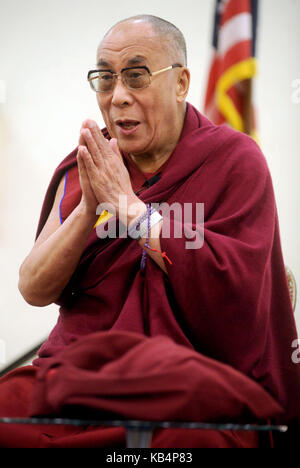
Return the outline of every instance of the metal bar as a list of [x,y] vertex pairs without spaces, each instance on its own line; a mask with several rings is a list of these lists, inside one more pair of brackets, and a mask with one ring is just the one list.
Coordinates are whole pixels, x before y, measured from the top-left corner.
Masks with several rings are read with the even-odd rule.
[[289,426],[283,425],[269,425],[247,424],[221,423],[209,423],[187,422],[147,421],[123,420],[89,420],[77,419],[55,418],[0,418],[0,423],[13,424],[29,424],[52,425],[91,426],[124,427],[127,429],[146,431],[152,430],[156,428],[177,428],[192,429],[215,430],[253,431],[268,431],[287,432]]
[[127,448],[150,448],[151,444],[152,436],[152,430],[146,430],[132,429],[126,428],[126,436]]

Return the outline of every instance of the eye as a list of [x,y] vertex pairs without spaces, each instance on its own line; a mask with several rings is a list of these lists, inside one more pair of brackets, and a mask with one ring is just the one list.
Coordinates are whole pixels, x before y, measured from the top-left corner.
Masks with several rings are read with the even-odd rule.
[[145,70],[141,69],[130,69],[132,70],[127,70],[126,75],[128,79],[133,80],[138,80],[144,78],[147,74],[147,72]]
[[143,72],[135,71],[130,74],[130,78],[131,78],[135,79],[140,77],[143,76],[144,73]]
[[110,73],[102,73],[100,74],[99,75],[99,79],[101,79],[103,81],[107,81],[112,79],[112,74]]

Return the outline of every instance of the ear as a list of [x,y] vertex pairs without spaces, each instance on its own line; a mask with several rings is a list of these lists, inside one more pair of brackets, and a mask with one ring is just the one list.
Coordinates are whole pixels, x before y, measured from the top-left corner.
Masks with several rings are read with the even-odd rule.
[[187,95],[189,90],[190,82],[190,73],[189,69],[185,68],[180,69],[179,74],[178,72],[177,89],[177,103],[185,101]]

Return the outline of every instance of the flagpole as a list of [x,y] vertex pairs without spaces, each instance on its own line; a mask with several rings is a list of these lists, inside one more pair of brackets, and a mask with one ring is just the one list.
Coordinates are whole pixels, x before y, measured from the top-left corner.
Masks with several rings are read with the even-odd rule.
[[243,133],[251,136],[252,132],[252,122],[253,124],[252,117],[252,99],[253,79],[248,79],[242,81],[237,84],[239,91],[242,96],[242,108],[243,108],[242,112],[243,124],[244,124]]

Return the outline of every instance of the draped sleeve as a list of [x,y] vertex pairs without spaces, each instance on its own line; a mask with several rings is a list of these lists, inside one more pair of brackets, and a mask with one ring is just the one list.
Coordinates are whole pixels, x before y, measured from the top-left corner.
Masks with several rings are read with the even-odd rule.
[[[299,412],[299,401],[291,401],[287,394],[293,393],[291,380],[299,390],[299,369],[291,361],[291,350],[292,338],[297,336],[286,278],[280,242],[277,213],[271,177],[265,159],[256,143],[242,134],[234,134],[223,155],[217,158],[213,155],[194,173],[184,194],[184,202],[204,203],[204,218],[201,227],[195,219],[187,228],[202,233],[202,242],[199,248],[186,248],[191,239],[184,234],[183,222],[171,214],[163,219],[171,226],[169,238],[164,236],[162,230],[160,239],[162,248],[172,260],[173,265],[166,264],[173,293],[182,312],[184,322],[191,333],[193,342],[199,343],[198,350],[221,361],[232,365],[261,383],[289,409],[291,413]],[[181,239],[173,235],[176,230],[183,232]]]

